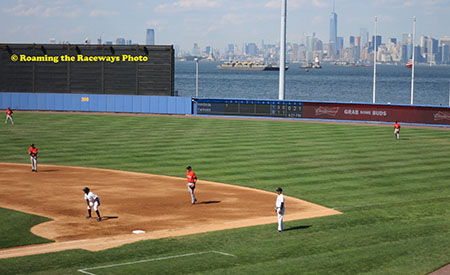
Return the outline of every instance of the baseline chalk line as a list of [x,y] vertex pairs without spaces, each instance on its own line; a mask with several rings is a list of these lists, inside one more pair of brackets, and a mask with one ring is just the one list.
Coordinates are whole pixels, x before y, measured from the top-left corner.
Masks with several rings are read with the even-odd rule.
[[211,250],[212,251],[207,251],[191,253],[163,257],[157,258],[153,258],[149,259],[130,262],[121,263],[102,266],[83,268],[76,271],[90,275],[94,275],[96,274],[87,271],[87,270],[91,270],[107,268],[120,266],[136,264],[149,262],[156,261],[166,260],[171,259],[185,257],[199,255],[210,253],[214,253],[226,256],[236,257],[235,255],[223,252]]

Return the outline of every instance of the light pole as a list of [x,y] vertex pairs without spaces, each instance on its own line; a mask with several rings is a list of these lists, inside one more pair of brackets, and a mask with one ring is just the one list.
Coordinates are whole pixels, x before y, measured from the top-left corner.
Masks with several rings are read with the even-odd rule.
[[282,0],[281,19],[281,25],[280,46],[280,56],[279,77],[279,98],[280,100],[284,100],[285,92],[285,68],[286,40],[286,28],[287,6],[287,0]]
[[198,68],[199,70],[198,58],[194,58],[194,60],[196,63],[196,97],[198,97],[198,70],[199,72]]
[[412,67],[411,86],[411,105],[413,105],[414,93],[414,84],[415,66],[415,45],[416,27],[416,18],[414,15],[413,28],[412,47]]
[[374,46],[374,65],[373,82],[373,103],[375,103],[376,91],[376,72],[377,54],[377,46],[376,42],[377,38],[377,18],[375,15],[374,36],[373,42]]

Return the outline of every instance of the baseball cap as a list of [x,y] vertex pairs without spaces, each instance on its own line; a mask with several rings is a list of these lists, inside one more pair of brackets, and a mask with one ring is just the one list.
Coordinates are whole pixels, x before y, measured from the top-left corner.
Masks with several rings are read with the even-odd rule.
[[185,167],[187,168],[185,169],[191,169],[191,166],[189,165]]
[[278,193],[278,191],[281,192],[283,191],[282,188],[278,187],[276,190]]

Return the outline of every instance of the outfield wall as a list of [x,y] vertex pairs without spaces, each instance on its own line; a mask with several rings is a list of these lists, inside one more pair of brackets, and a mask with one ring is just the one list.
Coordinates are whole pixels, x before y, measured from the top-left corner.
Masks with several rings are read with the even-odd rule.
[[191,98],[163,96],[142,96],[120,95],[79,94],[38,93],[0,93],[0,109],[5,109],[9,107],[15,110],[33,110],[56,111],[75,111],[98,112],[124,112],[141,113],[164,114],[192,114],[192,103]]
[[224,115],[278,117],[281,118],[297,118],[356,121],[365,121],[392,122],[396,120],[400,122],[422,124],[427,124],[450,125],[450,107],[436,106],[401,105],[383,104],[357,103],[318,102],[283,100],[261,100],[239,99],[196,98],[194,98],[193,114],[206,115]]
[[314,102],[301,101],[271,100],[227,99],[160,96],[118,95],[43,93],[0,93],[0,110],[10,107],[14,110],[72,111],[101,112],[145,113],[160,114],[175,114],[251,116],[255,116],[338,120],[365,121],[392,122],[396,120],[405,123],[427,124],[450,125],[450,107],[406,105],[351,103]]

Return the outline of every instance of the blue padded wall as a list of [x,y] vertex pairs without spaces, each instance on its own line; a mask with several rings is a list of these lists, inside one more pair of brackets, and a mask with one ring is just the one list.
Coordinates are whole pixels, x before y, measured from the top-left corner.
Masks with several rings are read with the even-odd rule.
[[10,107],[14,110],[33,110],[56,111],[80,111],[103,112],[122,112],[143,113],[166,114],[192,114],[191,102],[191,98],[180,97],[158,96],[112,95],[84,94],[68,94],[46,93],[0,93],[0,109],[5,109]]

